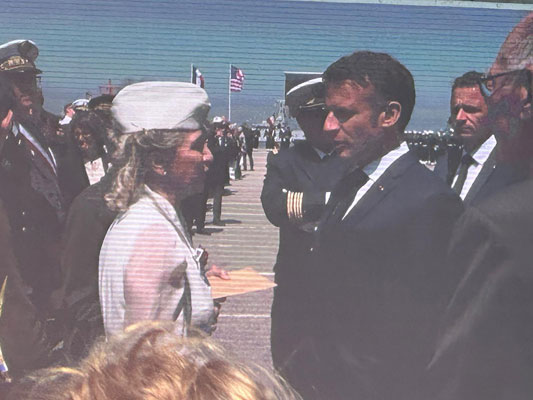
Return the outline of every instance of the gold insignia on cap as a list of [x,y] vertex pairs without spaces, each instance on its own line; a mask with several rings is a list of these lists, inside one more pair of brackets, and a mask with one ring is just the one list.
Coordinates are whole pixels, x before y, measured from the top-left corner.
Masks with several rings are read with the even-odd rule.
[[29,66],[34,67],[33,63],[29,61],[29,60],[17,55],[18,56],[13,56],[7,59],[7,60],[0,64],[0,71],[8,71],[22,67]]
[[94,110],[108,111],[111,110],[112,104],[110,103],[102,103],[94,107]]

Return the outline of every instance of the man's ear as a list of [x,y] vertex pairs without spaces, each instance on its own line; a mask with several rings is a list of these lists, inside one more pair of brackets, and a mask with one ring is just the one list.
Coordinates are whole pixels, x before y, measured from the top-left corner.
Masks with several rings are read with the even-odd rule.
[[158,175],[163,176],[167,175],[167,172],[164,166],[160,163],[154,160],[152,160],[151,164],[151,168],[154,173]]
[[384,111],[379,115],[379,119],[378,121],[380,126],[386,128],[394,126],[398,121],[400,117],[401,113],[401,103],[394,101],[390,101],[387,105]]

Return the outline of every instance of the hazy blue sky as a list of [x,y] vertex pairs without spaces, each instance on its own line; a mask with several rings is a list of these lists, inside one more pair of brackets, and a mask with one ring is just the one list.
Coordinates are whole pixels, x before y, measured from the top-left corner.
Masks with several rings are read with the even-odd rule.
[[3,0],[0,15],[0,42],[23,38],[35,40],[40,49],[38,64],[43,71],[43,86],[48,110],[59,113],[65,103],[84,96],[87,90],[97,94],[98,86],[110,79],[116,84],[126,79],[143,80],[190,80],[190,63],[197,65],[205,76],[207,89],[213,105],[211,116],[227,113],[229,62],[245,71],[246,78],[244,92],[232,94],[232,117],[237,121],[259,122],[274,111],[275,100],[283,97],[284,79],[283,71],[321,71],[338,58],[355,50],[366,49],[387,52],[396,57],[410,69],[415,78],[417,89],[417,105],[410,125],[412,129],[443,127],[448,115],[449,87],[454,78],[471,69],[485,71],[490,65],[507,33],[528,11],[504,9],[290,1],[218,0],[141,0],[68,0],[64,1],[40,0]]

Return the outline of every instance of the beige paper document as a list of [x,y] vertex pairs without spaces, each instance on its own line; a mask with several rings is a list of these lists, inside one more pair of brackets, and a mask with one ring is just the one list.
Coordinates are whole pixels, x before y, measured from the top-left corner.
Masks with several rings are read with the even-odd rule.
[[214,299],[248,293],[261,290],[269,289],[277,286],[275,283],[260,274],[251,267],[247,267],[240,270],[228,271],[231,279],[227,280],[212,276],[208,278],[211,285],[212,297]]

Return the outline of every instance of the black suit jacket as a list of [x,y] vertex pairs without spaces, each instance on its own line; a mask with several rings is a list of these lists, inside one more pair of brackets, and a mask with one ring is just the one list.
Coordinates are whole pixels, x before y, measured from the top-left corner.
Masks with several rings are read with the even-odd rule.
[[[525,180],[528,176],[529,167],[525,167],[522,163],[496,163],[496,156],[497,148],[495,147],[484,164],[464,199],[465,206],[474,206],[504,189],[508,186]],[[456,151],[446,154],[438,158],[434,172],[451,186],[460,164],[462,154]]]
[[530,399],[533,393],[533,248],[533,181],[527,181],[511,186],[477,206],[469,208],[459,221],[455,230],[448,260],[448,267],[459,279],[452,298],[442,319],[442,328],[433,358],[428,367],[428,374],[425,380],[429,389],[424,398],[457,400],[476,399],[512,400]]
[[229,153],[230,153],[229,143],[227,137],[220,138],[215,136],[210,138],[209,137],[208,146],[213,156],[213,161],[208,170],[206,180],[206,187],[211,188],[229,183],[229,174],[228,165],[230,157]]
[[[343,220],[332,218],[329,214],[334,204],[329,205],[319,231],[320,255],[315,277],[319,302],[315,306],[320,323],[312,345],[318,359],[309,374],[318,380],[314,382],[315,394],[311,398],[338,399],[356,398],[367,399],[408,399],[417,386],[424,367],[429,359],[435,335],[436,318],[443,308],[448,291],[444,281],[446,274],[443,263],[453,224],[462,211],[461,199],[441,180],[419,162],[415,154],[409,152],[394,162],[372,186]],[[350,201],[355,196],[353,192],[348,194]]]
[[100,307],[98,287],[98,270],[100,249],[108,229],[118,213],[107,208],[104,197],[111,187],[114,175],[111,171],[97,183],[86,188],[73,202],[69,212],[63,238],[63,250],[61,260],[61,267],[63,279],[63,285],[54,295],[62,301],[65,312],[66,329],[65,350],[70,358],[80,358],[85,355],[94,340],[104,333]]

